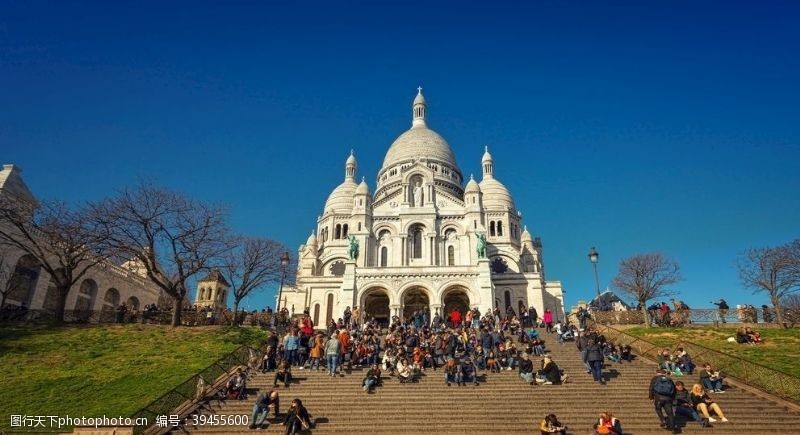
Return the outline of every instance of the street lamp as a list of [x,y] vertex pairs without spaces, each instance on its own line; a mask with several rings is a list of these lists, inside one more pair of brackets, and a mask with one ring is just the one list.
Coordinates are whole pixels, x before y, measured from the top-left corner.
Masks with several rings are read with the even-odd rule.
[[280,313],[280,305],[282,294],[282,289],[287,273],[287,268],[290,262],[290,258],[288,252],[284,252],[280,258],[280,262],[282,271],[277,304],[276,309],[276,313]]
[[590,251],[588,255],[590,262],[593,264],[596,284],[597,302],[599,307],[600,301],[600,296],[599,281],[597,269],[597,264],[599,260],[599,254],[595,248],[596,247],[591,247]]

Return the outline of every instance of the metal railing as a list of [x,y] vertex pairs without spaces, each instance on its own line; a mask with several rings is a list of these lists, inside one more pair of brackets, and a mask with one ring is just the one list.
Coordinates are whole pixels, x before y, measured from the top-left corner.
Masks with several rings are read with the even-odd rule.
[[666,347],[673,349],[681,346],[687,352],[698,367],[707,362],[726,376],[784,399],[800,404],[800,378],[790,374],[732,355],[722,352],[685,340],[679,340],[666,345],[659,345],[641,338],[633,336],[610,326],[593,322],[594,327],[605,336],[608,341],[621,345],[629,344],[635,354],[656,361],[660,352]]
[[149,425],[134,426],[133,430],[135,434],[142,434],[149,428],[155,425],[158,416],[169,416],[175,410],[191,403],[200,402],[204,397],[205,391],[197,387],[202,380],[202,385],[211,386],[222,376],[231,376],[235,373],[235,369],[243,365],[251,366],[261,360],[262,352],[246,345],[242,345],[231,353],[222,357],[201,371],[191,376],[183,382],[130,416],[135,422],[137,418],[145,418]]
[[[64,323],[79,324],[134,323],[168,325],[172,323],[173,311],[132,311],[122,312],[115,310],[65,310],[64,317]],[[233,312],[224,311],[210,314],[208,312],[191,310],[184,310],[181,314],[181,325],[188,326],[231,325],[233,318]],[[0,311],[0,322],[33,323],[44,323],[53,321],[55,317],[54,312],[50,310],[28,310],[9,309]],[[253,313],[244,313],[240,312],[238,316],[238,324],[243,325],[267,327],[272,326],[272,313],[261,312]]]
[[[660,311],[652,310],[648,311],[648,315],[653,326],[684,326],[692,324],[712,324],[716,325],[728,323],[744,323],[777,324],[777,320],[774,310],[767,311],[766,316],[762,310],[754,311],[730,309],[725,312],[715,309],[691,309],[687,310],[670,310],[665,317]],[[591,313],[592,320],[598,323],[623,325],[644,324],[644,313],[640,310],[628,310],[626,311],[595,311]],[[800,310],[783,310],[784,321],[790,325],[800,324]]]

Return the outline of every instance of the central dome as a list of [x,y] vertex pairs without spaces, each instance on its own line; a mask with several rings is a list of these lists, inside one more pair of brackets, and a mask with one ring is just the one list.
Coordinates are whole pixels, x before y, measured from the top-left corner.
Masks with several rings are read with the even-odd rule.
[[429,128],[426,123],[427,105],[424,97],[421,92],[421,88],[418,88],[418,93],[413,102],[412,113],[413,119],[411,128],[399,136],[392,144],[386,153],[381,172],[400,163],[422,158],[436,161],[460,173],[454,154],[446,140],[437,133]]
[[387,152],[382,166],[386,168],[400,162],[422,157],[437,160],[456,168],[455,157],[449,145],[444,138],[434,131],[424,126],[415,126],[403,133],[394,141]]

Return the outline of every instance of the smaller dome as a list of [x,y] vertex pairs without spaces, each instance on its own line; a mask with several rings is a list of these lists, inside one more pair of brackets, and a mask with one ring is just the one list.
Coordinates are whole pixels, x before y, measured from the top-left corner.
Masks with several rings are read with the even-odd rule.
[[346,165],[356,165],[356,159],[354,156],[354,152],[355,151],[351,150],[350,155],[347,159],[346,161]]
[[329,196],[325,204],[324,210],[327,212],[346,213],[350,213],[353,208],[353,197],[357,186],[355,182],[350,179],[348,179],[335,188]]
[[473,176],[471,175],[470,174],[470,179],[466,185],[465,190],[465,194],[468,193],[480,193],[480,189],[479,184],[475,181]]
[[514,209],[514,202],[507,188],[495,178],[486,178],[479,183],[480,189],[483,194],[482,199],[484,208],[489,209],[508,209],[506,208]]
[[312,231],[306,243],[307,246],[316,246],[317,244],[317,239],[315,235],[314,231]]
[[356,195],[369,195],[369,189],[367,183],[366,183],[364,178],[362,176],[362,180],[361,182],[358,186],[355,192]]
[[532,242],[533,240],[531,235],[527,229],[527,226],[524,226],[524,230],[520,238],[522,242]]

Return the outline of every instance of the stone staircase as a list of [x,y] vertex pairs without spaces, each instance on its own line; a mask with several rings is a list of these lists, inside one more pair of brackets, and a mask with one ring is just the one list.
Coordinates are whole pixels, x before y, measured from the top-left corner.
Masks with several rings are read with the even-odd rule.
[[[387,377],[374,394],[367,394],[360,388],[365,369],[356,369],[342,377],[330,378],[324,371],[294,370],[295,379],[288,389],[281,387],[281,412],[286,411],[292,398],[301,398],[317,424],[312,433],[366,433],[370,434],[461,433],[538,433],[538,424],[547,413],[555,413],[571,434],[590,434],[600,412],[608,410],[621,420],[626,434],[665,434],[646,395],[655,367],[653,363],[638,359],[631,363],[606,363],[604,370],[607,385],[597,385],[584,370],[574,343],[569,342],[560,347],[541,330],[548,343],[551,356],[570,377],[565,385],[530,386],[519,379],[516,370],[497,373],[479,372],[480,386],[445,386],[442,371],[427,371],[417,384],[401,384],[395,379]],[[718,422],[704,429],[692,421],[681,423],[681,432],[687,434],[749,435],[754,434],[800,434],[800,413],[736,387],[729,387],[726,393],[713,395],[731,422],[727,423]],[[212,404],[211,409],[203,412],[224,415],[250,415],[258,391],[269,391],[274,374],[258,374],[248,383],[251,393],[248,400]],[[180,431],[229,434],[258,432],[282,433],[284,427],[270,418],[268,429],[249,430],[247,426],[183,426]],[[689,385],[697,381],[696,375],[679,378]]]

